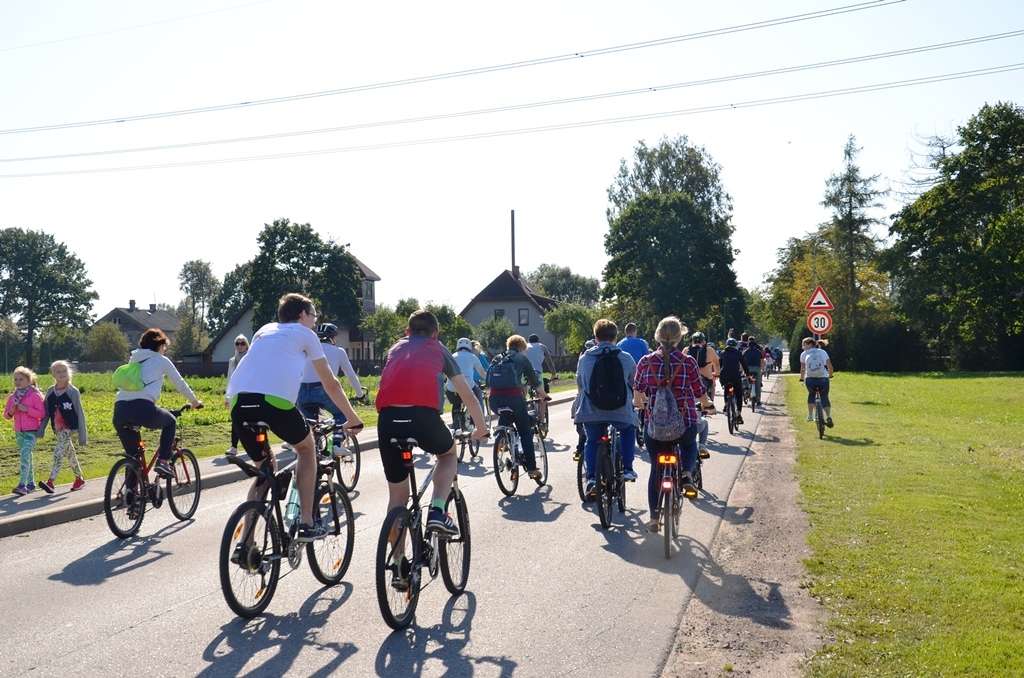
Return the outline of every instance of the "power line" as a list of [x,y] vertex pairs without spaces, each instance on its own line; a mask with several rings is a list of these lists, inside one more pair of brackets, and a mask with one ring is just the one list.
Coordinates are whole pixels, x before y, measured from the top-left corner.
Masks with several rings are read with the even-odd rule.
[[276,139],[433,121],[583,102],[749,79],[792,73],[921,53],[974,44],[1024,35],[1024,30],[1008,32],[918,47],[815,63],[679,83],[530,103],[383,121],[371,122],[324,128],[224,139],[189,142],[165,145],[50,155],[10,158],[0,158],[0,163],[65,159],[129,153],[162,151],[205,146],[271,140]]
[[907,0],[871,0],[857,4],[724,28],[647,41],[535,59],[445,73],[296,95],[164,112],[105,119],[1,130],[0,135],[24,133],[148,120],[259,106],[423,83],[555,63],[587,57],[599,56],[753,30],[887,6],[901,3]]
[[499,131],[357,146],[242,157],[134,166],[0,175],[0,179],[26,178],[116,172],[185,167],[278,159],[426,145],[573,129],[656,119],[804,101],[929,84],[1020,70],[1024,69],[1023,62],[1014,64],[941,75],[910,79],[885,83],[741,102],[714,105],[694,108],[605,119]]

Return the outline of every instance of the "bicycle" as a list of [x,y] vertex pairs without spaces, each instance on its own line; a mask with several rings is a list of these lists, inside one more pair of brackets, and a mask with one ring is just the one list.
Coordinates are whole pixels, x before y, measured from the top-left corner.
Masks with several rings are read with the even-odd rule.
[[[542,418],[539,413],[539,405],[540,401],[537,397],[536,391],[530,387],[527,402],[530,409],[531,420],[539,425],[539,431],[542,438],[546,438],[549,432],[549,426],[550,408],[545,406]],[[548,382],[545,378],[545,390],[548,386]],[[548,395],[547,400],[552,399]]]
[[595,485],[597,498],[599,518],[603,529],[607,529],[611,526],[612,509],[613,503],[617,503],[620,514],[625,512],[625,481],[623,474],[620,433],[614,426],[608,425],[605,433],[601,439],[596,462]]
[[319,457],[333,456],[336,460],[335,471],[338,484],[349,493],[353,492],[360,476],[361,464],[361,455],[359,443],[355,435],[347,434],[344,430],[344,424],[337,422],[333,419],[306,419],[314,436],[315,448]]
[[460,402],[452,405],[453,427],[452,431],[453,437],[458,445],[457,457],[459,462],[463,462],[467,449],[471,451],[471,458],[479,457],[480,440],[472,440],[471,435],[475,426],[467,415],[467,410],[464,404]]
[[761,391],[762,385],[756,377],[752,375],[749,379],[750,381],[750,393],[751,391],[750,400],[751,410],[753,413],[753,407],[761,405]]
[[[107,524],[114,535],[122,539],[128,539],[139,531],[145,515],[147,503],[159,509],[166,497],[172,513],[179,521],[191,520],[197,510],[201,489],[201,477],[197,459],[191,451],[180,447],[181,438],[177,434],[173,439],[171,456],[168,462],[174,474],[168,478],[158,477],[151,481],[150,474],[158,460],[155,454],[147,463],[145,455],[145,441],[141,439],[141,426],[129,424],[122,427],[134,431],[140,435],[136,456],[122,453],[109,472],[104,491],[103,506]],[[179,409],[170,411],[177,421],[184,412],[192,409],[190,404],[186,404]]]
[[818,387],[815,387],[814,418],[815,424],[819,435],[819,439],[823,439],[826,423],[825,414],[820,395],[820,391]]
[[[582,451],[576,461],[577,465],[577,484],[579,496],[581,501],[588,503],[593,499],[586,494],[587,474],[585,460],[585,455]],[[606,435],[606,431],[601,435]]]
[[[251,618],[263,612],[273,599],[281,575],[281,560],[286,560],[293,571],[301,565],[304,545],[310,569],[317,580],[327,586],[339,584],[351,563],[355,531],[353,509],[347,493],[333,482],[337,457],[318,458],[316,487],[314,492],[313,521],[328,525],[329,533],[326,538],[304,543],[295,541],[298,525],[298,499],[297,480],[292,470],[298,464],[296,459],[276,472],[267,434],[267,424],[244,422],[243,426],[256,433],[256,438],[264,447],[264,458],[259,467],[230,454],[227,459],[261,484],[269,484],[264,499],[246,501],[237,507],[229,518],[222,537],[219,558],[219,573],[222,592],[229,607],[240,617]],[[288,497],[288,508],[283,514],[280,506]]]
[[[519,467],[525,469],[526,463],[519,434],[514,425],[512,408],[501,408],[498,412],[498,425],[496,429],[493,455],[495,476],[500,490],[507,496],[515,494],[519,480]],[[532,418],[532,425],[531,429],[535,439],[535,460],[542,477],[536,479],[538,486],[543,486],[546,482],[548,474],[548,462],[544,438],[540,431],[538,419]],[[536,398],[527,400],[528,404]]]
[[[435,471],[432,467],[421,485],[417,487],[413,462],[413,450],[418,444],[414,438],[392,439],[391,443],[400,447],[404,463],[409,470],[410,498],[405,506],[398,506],[389,511],[381,528],[376,555],[376,590],[378,602],[383,619],[391,628],[397,630],[407,627],[413,620],[423,582],[421,572],[423,567],[427,568],[432,581],[440,571],[446,589],[453,595],[460,595],[465,589],[469,574],[471,553],[470,522],[465,498],[458,486],[457,475],[445,504],[445,511],[449,513],[458,528],[458,535],[445,535],[423,529],[429,503],[423,504],[424,493]],[[410,551],[412,555],[411,559],[405,555]]]
[[735,435],[738,429],[739,411],[737,407],[735,388],[731,383],[723,388],[724,392],[725,406],[725,411],[729,433]]

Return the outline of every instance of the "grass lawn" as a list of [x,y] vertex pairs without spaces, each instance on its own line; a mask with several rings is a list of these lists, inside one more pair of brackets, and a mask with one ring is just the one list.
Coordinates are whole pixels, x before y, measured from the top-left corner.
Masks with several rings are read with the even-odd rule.
[[836,425],[819,441],[813,424],[806,422],[806,390],[794,378],[786,401],[798,432],[798,475],[811,526],[810,590],[831,614],[830,629],[836,640],[804,665],[809,676],[1024,676],[1024,406],[1024,374],[893,375],[840,373],[833,381],[831,398]]
[[[76,451],[86,478],[106,477],[117,455],[123,452],[111,422],[116,391],[110,384],[110,373],[83,373],[74,375],[73,383],[81,391],[89,441],[87,446]],[[226,383],[226,377],[188,378],[188,382],[205,406],[202,410],[185,413],[179,420],[178,432],[182,439],[182,446],[192,450],[199,457],[221,455],[230,445],[230,422],[227,409],[223,406]],[[14,439],[13,423],[6,421],[0,424],[0,494],[7,493],[18,484],[20,457]],[[47,435],[38,441],[35,454],[36,480],[44,480],[51,470],[53,449],[56,439],[49,429]],[[371,399],[379,389],[379,377],[361,377],[360,381],[371,393],[369,404],[356,406],[357,413],[368,428],[376,425],[378,416]],[[160,405],[168,409],[175,409],[188,402],[165,380]],[[553,392],[575,388],[575,374],[567,373],[552,386]],[[4,399],[14,389],[11,374],[0,375],[0,394]],[[74,477],[66,462],[56,482],[69,484]],[[143,437],[153,450],[159,436],[157,431],[143,431]],[[53,382],[49,374],[40,374],[38,385],[43,394]],[[343,379],[348,394],[354,394]]]

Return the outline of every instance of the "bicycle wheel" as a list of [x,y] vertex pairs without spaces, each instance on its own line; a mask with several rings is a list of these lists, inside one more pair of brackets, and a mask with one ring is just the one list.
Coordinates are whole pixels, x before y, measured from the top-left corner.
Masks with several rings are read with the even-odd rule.
[[[619,447],[619,438],[617,437],[613,439],[612,458],[612,464],[614,469],[616,469],[615,479],[617,502],[617,506],[620,513],[625,513],[625,504],[626,482],[623,477],[623,468],[621,450]],[[632,435],[631,431],[626,433]]]
[[105,516],[108,526],[114,535],[122,539],[128,538],[139,532],[146,509],[146,493],[142,485],[139,462],[130,458],[123,458],[116,461],[107,477],[103,502]]
[[458,534],[439,539],[438,544],[442,578],[447,589],[453,595],[461,594],[465,589],[469,574],[471,550],[471,534],[468,510],[464,496],[460,491],[453,487],[446,502],[445,509],[452,518],[459,530]]
[[611,521],[614,489],[613,485],[615,481],[610,451],[608,443],[602,443],[598,453],[596,474],[595,476],[597,492],[598,512],[602,528],[607,529],[611,526]]
[[694,470],[693,477],[694,482],[699,491],[703,489],[702,466],[702,460],[698,457],[697,463]]
[[674,520],[672,516],[674,503],[673,498],[676,489],[673,480],[673,489],[670,490],[662,489],[661,494],[661,506],[662,522],[664,535],[664,552],[666,559],[670,559],[672,550]]
[[735,407],[733,397],[726,395],[726,416],[729,434],[735,434]]
[[326,482],[320,482],[315,497],[313,520],[318,520],[329,529],[328,537],[307,543],[306,548],[310,568],[316,579],[327,586],[332,586],[339,583],[350,565],[353,551],[355,529],[353,508],[347,493],[341,488]]
[[400,583],[395,583],[392,576],[396,567],[404,569],[402,562],[414,564],[418,563],[419,540],[411,512],[405,507],[396,507],[388,513],[382,526],[379,538],[376,559],[376,589],[379,606],[384,621],[392,628],[397,630],[407,627],[412,621],[418,601],[420,586],[419,566],[409,568],[407,579]]
[[517,465],[508,432],[503,431],[498,433],[494,446],[494,472],[500,490],[507,496],[512,496],[517,489],[519,477]]
[[189,449],[182,449],[172,457],[171,462],[175,477],[167,479],[167,496],[170,509],[174,516],[180,520],[187,520],[192,518],[197,509],[201,491],[201,480],[198,462],[194,454]]
[[815,422],[819,435],[819,439],[823,439],[825,428],[825,418],[823,408],[819,399],[815,401]]
[[346,492],[350,493],[354,491],[360,475],[361,465],[361,455],[360,448],[357,438],[349,436],[346,440],[346,447],[349,454],[337,458],[337,469],[336,474],[339,485],[344,488]]
[[282,552],[279,528],[269,505],[261,501],[249,501],[238,506],[229,518],[222,537],[219,560],[219,569],[221,588],[227,604],[237,615],[247,618],[255,617],[263,612],[272,600],[279,580]]
[[549,432],[550,407],[545,406],[544,411],[544,415],[540,422],[540,434],[542,438],[546,438]]
[[549,468],[547,451],[546,450],[546,445],[543,434],[537,432],[534,437],[535,441],[534,447],[535,449],[535,460],[538,468],[541,472],[541,477],[536,480],[538,486],[542,486],[547,482]]
[[577,481],[578,491],[581,501],[588,501],[585,488],[586,486],[586,476],[585,457],[582,453],[577,462]]

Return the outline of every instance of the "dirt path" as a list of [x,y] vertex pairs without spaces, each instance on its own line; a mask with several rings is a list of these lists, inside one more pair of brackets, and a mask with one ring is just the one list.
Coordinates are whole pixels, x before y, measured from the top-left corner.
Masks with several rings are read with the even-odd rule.
[[791,419],[785,415],[784,401],[785,389],[797,385],[793,377],[781,377],[766,406],[753,443],[728,501],[727,513],[708,555],[695,555],[704,573],[684,614],[677,637],[665,667],[662,678],[721,676],[794,677],[802,675],[798,663],[824,644],[823,631],[824,612],[801,585],[807,577],[802,561],[811,554],[805,539],[809,528],[806,514],[797,506],[798,490],[793,471],[796,453]]

